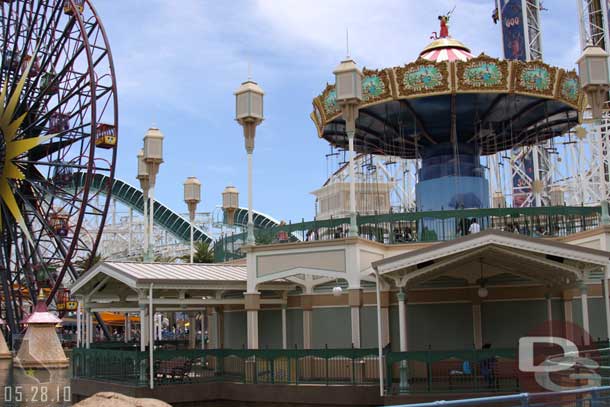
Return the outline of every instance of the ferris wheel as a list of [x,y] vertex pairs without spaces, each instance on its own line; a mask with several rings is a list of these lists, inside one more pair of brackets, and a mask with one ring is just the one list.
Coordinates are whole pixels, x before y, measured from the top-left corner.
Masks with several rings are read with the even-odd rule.
[[[118,121],[116,85],[112,58],[106,34],[97,13],[89,0],[0,0],[0,87],[0,263],[2,314],[14,332],[31,303],[35,303],[37,293],[43,290],[50,304],[57,295],[62,295],[65,282],[78,276],[79,266],[93,261],[110,203],[107,191],[89,188],[96,174],[106,175],[110,181],[106,187],[111,188],[115,168]],[[84,218],[98,218],[101,226],[94,237],[83,232]]]

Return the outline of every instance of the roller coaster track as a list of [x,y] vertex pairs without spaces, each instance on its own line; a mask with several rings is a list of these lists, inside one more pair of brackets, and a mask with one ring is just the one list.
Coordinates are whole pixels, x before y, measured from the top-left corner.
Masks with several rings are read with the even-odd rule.
[[[161,227],[169,232],[177,238],[185,242],[190,241],[190,224],[189,220],[155,199],[154,206],[154,221],[156,225]],[[112,198],[131,208],[140,213],[143,213],[144,196],[140,189],[120,179],[115,178],[111,190]],[[278,222],[269,216],[255,211],[253,215],[253,220],[256,228],[266,228],[277,226]],[[109,178],[101,174],[95,174],[90,187],[92,191],[105,193]],[[194,241],[203,241],[212,244],[214,239],[199,227],[194,226]],[[234,225],[245,226],[247,223],[247,209],[240,208],[235,212],[234,219]],[[81,186],[85,178],[79,173],[77,173],[74,180],[77,185]]]

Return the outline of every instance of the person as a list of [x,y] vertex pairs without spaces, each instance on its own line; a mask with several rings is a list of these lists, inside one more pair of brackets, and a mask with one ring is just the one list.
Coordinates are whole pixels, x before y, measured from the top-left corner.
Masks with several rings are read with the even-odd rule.
[[[490,356],[480,361],[480,371],[485,380],[489,388],[495,387],[496,383],[496,377],[497,363],[496,358],[492,355],[488,355]],[[482,348],[483,351],[488,351],[492,348],[490,343],[485,343]]]
[[406,226],[405,233],[405,240],[408,242],[415,241],[415,239],[411,228],[409,227],[411,226]]
[[[278,242],[280,243],[284,243],[288,241],[289,240],[288,233],[284,230],[280,230],[279,232],[278,230],[276,237]],[[283,219],[278,226],[282,227],[286,226],[286,223]]]
[[481,232],[480,231],[480,226],[477,221],[476,218],[473,218],[472,222],[468,230],[469,234],[473,234]]
[[518,223],[515,223],[514,226],[513,233],[516,234],[520,234],[520,228]]

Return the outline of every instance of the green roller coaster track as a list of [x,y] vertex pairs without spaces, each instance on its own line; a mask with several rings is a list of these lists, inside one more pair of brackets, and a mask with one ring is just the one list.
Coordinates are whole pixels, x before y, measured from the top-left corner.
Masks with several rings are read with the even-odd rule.
[[[163,228],[179,239],[186,242],[190,241],[190,224],[188,220],[165,205],[156,200],[154,201],[154,218],[155,224]],[[123,204],[135,210],[140,213],[143,213],[143,206],[144,200],[142,191],[138,188],[122,180],[114,178],[111,193],[112,197]],[[254,212],[253,217],[254,223],[256,228],[270,228],[278,225],[277,221],[269,216],[258,212]],[[92,192],[105,192],[109,178],[101,174],[95,174],[92,181],[91,188]],[[211,244],[215,240],[202,229],[196,226],[194,228],[194,241],[204,241]],[[234,224],[240,226],[245,226],[247,222],[247,209],[243,208],[239,208],[235,213],[234,218]],[[83,186],[84,178],[80,172],[75,175],[75,181],[79,186]]]

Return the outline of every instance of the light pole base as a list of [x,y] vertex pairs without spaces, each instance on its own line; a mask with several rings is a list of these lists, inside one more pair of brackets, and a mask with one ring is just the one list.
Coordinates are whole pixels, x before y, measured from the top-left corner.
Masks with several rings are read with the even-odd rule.
[[405,393],[409,391],[408,370],[408,361],[405,360],[400,362],[400,366],[399,370],[400,374],[400,383],[399,388],[401,393]]
[[351,237],[358,237],[359,233],[358,234],[357,216],[354,212],[350,216],[350,226],[348,236]]
[[154,261],[154,254],[153,252],[150,248],[144,253],[143,260],[146,263],[153,263]]
[[246,243],[249,245],[255,245],[255,238],[254,231],[254,227],[253,223],[248,223],[247,226],[247,236]]
[[608,201],[602,199],[601,204],[601,223],[602,225],[606,225],[610,224],[610,217],[608,205]]

